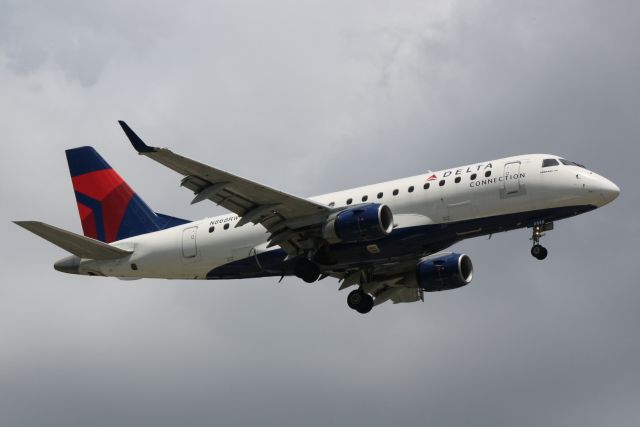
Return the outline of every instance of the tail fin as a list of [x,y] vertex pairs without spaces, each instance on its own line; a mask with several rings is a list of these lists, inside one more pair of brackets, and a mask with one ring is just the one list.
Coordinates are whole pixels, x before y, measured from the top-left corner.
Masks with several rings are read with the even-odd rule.
[[87,146],[66,150],[66,155],[83,230],[85,236],[108,243],[118,240],[171,227],[188,222],[188,221],[155,213],[129,186],[105,160],[98,154],[94,148]]

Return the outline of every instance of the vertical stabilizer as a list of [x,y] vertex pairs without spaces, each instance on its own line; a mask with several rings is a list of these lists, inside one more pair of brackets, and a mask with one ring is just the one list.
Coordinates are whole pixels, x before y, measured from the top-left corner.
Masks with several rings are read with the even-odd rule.
[[97,152],[94,148],[87,146],[66,150],[66,155],[83,230],[85,236],[108,243],[118,240],[167,228],[187,221],[156,214],[131,188],[118,174]]

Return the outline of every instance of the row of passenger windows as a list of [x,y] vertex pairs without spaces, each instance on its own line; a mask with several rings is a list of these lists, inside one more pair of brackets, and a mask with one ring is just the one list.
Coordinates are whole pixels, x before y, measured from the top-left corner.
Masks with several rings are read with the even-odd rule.
[[[414,185],[407,188],[407,193],[413,193],[415,189]],[[442,187],[446,184],[446,180],[443,179],[438,182],[438,186]],[[368,201],[369,197],[368,195],[363,195],[361,199],[362,203]],[[423,189],[426,190],[431,187],[431,183],[428,182],[423,185]],[[395,196],[399,195],[400,189],[394,189],[392,193],[394,197]],[[472,181],[477,178],[477,173],[470,174],[470,180]],[[351,205],[353,202],[353,198],[346,199],[346,205]],[[384,195],[382,191],[377,194],[377,199],[382,199]],[[491,170],[487,170],[484,175],[487,178],[491,176]],[[455,183],[460,183],[462,179],[459,175],[454,180]],[[329,204],[333,207],[334,202]]]
[[[224,231],[225,230],[228,230],[230,226],[230,224],[229,223],[225,223],[223,226]],[[210,226],[209,229],[209,233],[213,233],[215,230],[215,226]]]
[[[426,190],[430,188],[431,184],[432,183],[428,182],[423,185],[423,189]],[[413,193],[415,189],[414,185],[407,188],[408,193]],[[446,179],[441,179],[438,184],[441,187],[446,184]],[[470,174],[470,180],[472,181],[477,178],[477,173]],[[456,176],[454,180],[455,183],[461,183],[461,176]],[[399,195],[399,189],[394,189],[392,193],[394,197],[395,196]],[[353,203],[353,199],[349,197],[346,202],[347,205],[351,205]],[[229,222],[223,225],[223,230],[228,230],[230,226]],[[384,195],[382,191],[377,194],[377,199],[382,199]],[[363,203],[364,202],[368,201],[368,195],[364,195],[361,199]],[[491,170],[485,172],[484,176],[488,178],[491,176]],[[209,233],[213,233],[215,230],[215,226],[209,226]],[[336,204],[332,202],[328,205],[333,206]],[[553,159],[546,159],[549,160],[555,160]]]

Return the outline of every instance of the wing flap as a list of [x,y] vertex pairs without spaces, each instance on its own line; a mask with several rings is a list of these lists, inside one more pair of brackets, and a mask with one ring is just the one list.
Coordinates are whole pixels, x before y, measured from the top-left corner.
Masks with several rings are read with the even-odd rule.
[[14,223],[20,226],[80,258],[103,260],[117,259],[125,257],[133,252],[121,249],[91,238],[83,236],[42,222],[34,221],[14,221]]

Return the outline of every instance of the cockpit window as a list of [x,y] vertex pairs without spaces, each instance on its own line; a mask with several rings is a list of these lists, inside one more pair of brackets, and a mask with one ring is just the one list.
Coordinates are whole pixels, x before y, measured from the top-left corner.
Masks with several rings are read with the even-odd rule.
[[559,164],[559,162],[555,159],[544,159],[542,165],[543,168],[547,167],[558,166]]
[[569,161],[565,159],[560,159],[560,162],[565,165],[574,166],[580,167],[585,169],[587,168],[583,165],[570,161]]

